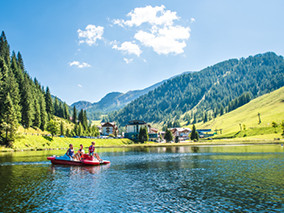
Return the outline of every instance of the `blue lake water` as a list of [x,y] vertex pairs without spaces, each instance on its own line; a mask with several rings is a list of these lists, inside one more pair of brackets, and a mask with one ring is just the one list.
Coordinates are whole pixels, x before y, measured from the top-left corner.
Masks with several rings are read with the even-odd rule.
[[0,212],[284,212],[284,148],[279,145],[251,145],[247,146],[199,146],[140,148],[120,148],[96,149],[102,158],[111,161],[110,165],[91,167],[65,166],[53,166],[45,158],[50,155],[62,155],[64,151],[19,152],[15,153],[0,153]]

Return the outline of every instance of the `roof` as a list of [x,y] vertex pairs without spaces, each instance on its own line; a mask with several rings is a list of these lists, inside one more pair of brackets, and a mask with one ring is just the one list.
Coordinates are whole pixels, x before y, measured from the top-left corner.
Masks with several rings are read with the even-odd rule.
[[104,122],[106,123],[101,123],[101,126],[115,126],[116,125],[115,122]]
[[146,122],[141,120],[131,120],[133,121],[129,121],[127,125],[133,125],[142,124],[146,124]]
[[181,132],[189,132],[192,130],[189,128],[170,128],[170,130]]

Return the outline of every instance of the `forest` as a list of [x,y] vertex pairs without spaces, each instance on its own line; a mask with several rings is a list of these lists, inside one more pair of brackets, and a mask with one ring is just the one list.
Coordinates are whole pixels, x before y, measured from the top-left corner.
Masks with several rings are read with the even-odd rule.
[[[10,56],[10,48],[6,37],[3,30],[0,37],[0,143],[6,145],[7,145],[14,140],[19,125],[22,125],[26,129],[31,127],[40,129],[42,131],[48,130],[52,135],[57,134],[73,136],[76,135],[98,135],[98,129],[89,125],[87,120],[86,111],[81,110],[77,119],[77,112],[75,107],[73,111],[73,121],[72,130],[65,127],[62,121],[59,123],[54,121],[54,117],[58,117],[67,122],[71,123],[70,118],[70,110],[68,105],[57,98],[52,96],[49,87],[42,86],[36,78],[32,79],[29,75],[25,68],[22,55],[19,51],[17,54],[13,51]],[[74,115],[74,110],[76,114]]]
[[245,58],[228,60],[206,68],[198,72],[191,72],[180,75],[167,81],[157,88],[142,96],[132,102],[122,109],[114,112],[103,119],[114,121],[123,126],[130,120],[136,119],[143,120],[147,122],[158,123],[162,122],[166,124],[182,119],[187,120],[189,124],[207,120],[230,111],[246,103],[252,99],[280,88],[284,85],[284,61],[282,56],[277,56],[273,51]]

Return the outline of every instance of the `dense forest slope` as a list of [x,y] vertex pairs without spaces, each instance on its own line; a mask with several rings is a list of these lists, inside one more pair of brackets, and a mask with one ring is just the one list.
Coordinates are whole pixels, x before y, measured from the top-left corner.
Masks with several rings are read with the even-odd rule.
[[198,72],[188,73],[178,76],[167,81],[155,89],[133,101],[124,108],[109,115],[108,119],[117,122],[121,125],[125,125],[130,120],[135,119],[139,119],[151,122],[158,123],[162,121],[169,121],[181,118],[180,116],[189,111],[194,112],[195,119],[202,118],[205,112],[218,112],[219,109],[226,108],[232,100],[241,96],[246,93],[249,93],[252,99],[275,90],[284,86],[284,61],[282,56],[278,56],[272,52],[260,54],[246,58],[228,60],[206,68]]
[[[234,133],[240,131],[240,127],[243,130],[249,130],[259,128],[271,127],[273,134],[272,122],[275,122],[278,126],[284,119],[284,87],[281,88],[272,92],[256,98],[255,99],[231,112],[225,114],[205,123],[201,123],[197,124],[198,128],[209,128],[213,130],[218,129],[222,129],[222,133],[226,135],[229,133]],[[265,134],[265,131],[260,133]]]
[[91,103],[87,101],[80,101],[76,102],[71,105],[73,107],[75,106],[77,110],[79,110],[83,109],[87,111],[88,117],[90,120],[99,119],[100,114],[105,114],[122,108],[132,101],[149,92],[153,90],[165,82],[163,81],[141,90],[137,90],[129,91],[126,93],[117,92],[113,92],[109,93],[100,100],[99,102]]

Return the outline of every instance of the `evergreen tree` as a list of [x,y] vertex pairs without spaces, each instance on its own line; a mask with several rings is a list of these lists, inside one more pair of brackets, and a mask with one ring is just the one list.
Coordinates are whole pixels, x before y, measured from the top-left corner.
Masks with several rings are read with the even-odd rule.
[[23,73],[25,71],[23,59],[20,52],[18,52],[17,56],[17,60],[18,66],[22,71]]
[[48,113],[48,118],[50,119],[54,113],[54,109],[52,99],[49,88],[48,86],[46,89],[45,97],[46,109],[47,115]]
[[41,126],[41,112],[40,105],[37,100],[36,98],[34,101],[34,105],[35,109],[34,114],[33,126],[40,128]]
[[20,101],[21,99],[19,89],[20,88],[16,78],[15,75],[19,72],[15,55],[14,51],[13,53],[11,65],[11,68],[9,72],[8,82],[7,83],[8,87],[8,91],[10,92],[15,112],[16,112],[18,121],[21,121],[21,110]]
[[1,109],[0,122],[0,135],[5,146],[6,145],[10,145],[10,143],[14,140],[16,132],[16,131],[18,127],[17,115],[14,109],[12,100],[10,96],[10,93],[8,93],[4,101],[4,108]]
[[40,94],[40,99],[39,103],[40,107],[40,118],[41,116],[40,128],[43,132],[44,131],[46,127],[47,119],[46,107],[44,95],[42,94]]
[[88,123],[86,110],[84,110],[83,113],[83,123],[82,124],[85,130],[89,129],[88,128]]
[[186,124],[190,124],[191,118],[189,114],[190,113],[186,113],[184,117],[184,120],[188,123]]
[[203,124],[204,122],[205,124],[208,120],[208,115],[206,111],[204,114]]
[[60,135],[65,135],[64,132],[64,125],[62,121],[61,120],[60,127]]
[[59,104],[58,99],[56,96],[54,100],[54,106],[53,104],[54,108],[54,115],[59,116],[60,116],[60,108]]
[[65,117],[64,118],[68,120],[70,120],[69,106],[68,108],[68,106],[65,102],[63,107],[64,109],[64,115]]
[[171,131],[168,129],[167,128],[165,133],[164,140],[165,138],[166,142],[169,142],[173,140],[173,136]]
[[74,136],[78,136],[78,133],[77,135],[78,131],[78,124],[76,123],[73,130]]
[[21,120],[22,125],[26,128],[28,128],[32,125],[33,115],[33,110],[32,105],[33,101],[31,91],[30,85],[27,76],[24,77],[24,82],[23,87],[21,93],[21,97],[22,113],[22,122]]
[[73,110],[72,122],[75,124],[77,123],[77,111],[75,106],[74,105]]
[[79,123],[83,124],[84,120],[84,114],[83,109],[81,109],[78,115],[78,119]]
[[81,123],[79,122],[77,130],[77,136],[82,136],[83,134],[83,127]]
[[149,137],[147,127],[143,127],[145,128],[140,128],[139,134],[138,137],[139,142],[143,143],[148,141],[149,139]]
[[10,64],[10,48],[4,32],[3,30],[0,37],[0,57],[2,57],[4,59],[5,63],[9,68]]
[[197,131],[196,130],[195,124],[194,126],[193,124],[192,131],[190,137],[191,140],[197,140],[198,141],[199,140],[199,136]]

